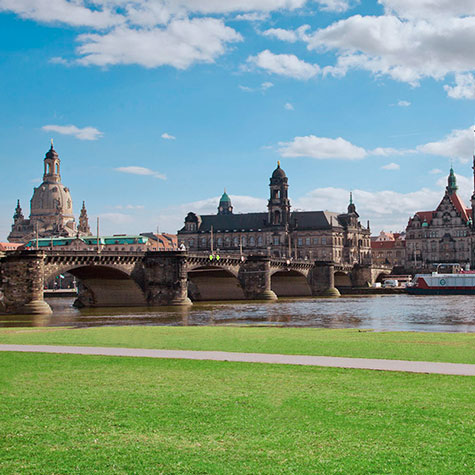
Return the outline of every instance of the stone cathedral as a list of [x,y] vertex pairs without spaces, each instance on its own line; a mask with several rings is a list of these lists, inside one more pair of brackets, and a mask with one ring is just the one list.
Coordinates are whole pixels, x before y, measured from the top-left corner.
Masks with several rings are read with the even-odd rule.
[[30,214],[29,219],[25,219],[18,199],[13,218],[14,222],[8,238],[9,242],[25,243],[35,238],[60,237],[86,236],[91,235],[84,201],[79,218],[79,226],[76,226],[73,210],[73,204],[69,188],[62,184],[60,172],[60,159],[51,142],[51,147],[44,159],[44,169],[43,182],[35,189],[30,202]]
[[361,226],[358,213],[350,195],[350,203],[346,213],[339,213],[324,211],[292,211],[288,193],[288,178],[279,162],[270,179],[267,212],[235,214],[230,198],[226,192],[221,196],[216,215],[201,215],[191,212],[186,216],[184,227],[178,231],[178,241],[191,251],[234,253],[250,254],[255,253],[265,253],[275,257],[309,259],[330,261],[343,264],[370,263],[370,228]]

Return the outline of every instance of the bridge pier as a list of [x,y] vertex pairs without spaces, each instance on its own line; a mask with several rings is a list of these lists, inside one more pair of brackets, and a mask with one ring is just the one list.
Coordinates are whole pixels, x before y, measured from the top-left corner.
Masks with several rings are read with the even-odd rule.
[[161,252],[147,253],[144,258],[144,284],[147,303],[152,306],[171,306],[192,305],[191,301],[188,297],[187,271],[187,253],[183,251],[167,251]]
[[0,302],[0,310],[5,313],[34,314],[52,314],[51,308],[44,300],[43,296],[44,282],[44,274],[45,266],[43,253],[36,251],[24,251],[19,254],[9,254],[1,259],[1,284],[3,295],[3,302]]
[[313,296],[330,297],[339,297],[340,293],[334,284],[334,266],[331,262],[319,261],[315,261],[315,265],[310,271],[308,280],[311,287]]
[[264,256],[248,256],[246,260],[242,265],[239,274],[239,279],[246,298],[254,300],[277,300],[277,296],[271,289],[270,257]]

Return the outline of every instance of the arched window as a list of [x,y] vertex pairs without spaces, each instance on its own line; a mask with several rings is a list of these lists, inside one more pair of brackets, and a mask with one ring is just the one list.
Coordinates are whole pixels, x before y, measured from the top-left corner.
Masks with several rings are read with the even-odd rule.
[[233,245],[234,247],[238,247],[239,245],[239,239],[238,237],[234,237],[233,240]]
[[242,238],[242,246],[245,247],[247,246],[247,238],[248,237],[244,236]]
[[274,217],[273,224],[280,224],[280,211],[276,210],[275,212],[274,210]]
[[262,236],[259,236],[257,240],[257,243],[258,247],[262,247],[263,245],[263,240]]
[[201,243],[202,247],[206,247],[207,242],[206,238],[202,238],[201,241]]
[[254,245],[255,247],[255,239],[252,235],[249,239],[249,246],[253,247]]
[[56,166],[56,174],[59,174],[59,163],[57,163]]
[[190,248],[194,246],[194,239],[190,239],[189,242],[189,246]]
[[229,237],[226,237],[225,240],[225,247],[228,248],[231,246],[231,241]]
[[223,241],[222,237],[218,237],[217,241],[217,245],[221,247],[222,247],[223,243]]

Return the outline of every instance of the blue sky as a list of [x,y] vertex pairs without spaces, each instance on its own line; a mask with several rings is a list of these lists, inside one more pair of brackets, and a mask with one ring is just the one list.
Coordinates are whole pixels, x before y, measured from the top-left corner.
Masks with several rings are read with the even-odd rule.
[[402,229],[415,211],[435,208],[442,195],[451,160],[458,177],[461,195],[467,206],[472,189],[471,167],[475,89],[475,5],[472,0],[359,0],[93,0],[0,0],[0,158],[4,177],[0,191],[0,239],[6,239],[17,197],[27,216],[33,188],[41,182],[42,162],[52,136],[62,162],[62,181],[71,189],[76,215],[85,199],[92,225],[100,215],[103,233],[136,233],[154,230],[176,232],[188,211],[215,213],[220,194],[226,187],[236,212],[265,211],[269,177],[279,159],[289,178],[292,208],[344,211],[352,189],[362,221],[371,220],[373,232]]

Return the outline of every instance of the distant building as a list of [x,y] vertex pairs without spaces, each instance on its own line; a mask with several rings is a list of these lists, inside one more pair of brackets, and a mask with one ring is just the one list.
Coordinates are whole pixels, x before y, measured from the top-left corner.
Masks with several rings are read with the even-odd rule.
[[395,267],[404,267],[406,263],[405,240],[405,233],[389,233],[381,231],[379,235],[371,238],[372,262],[376,265],[389,265]]
[[291,257],[333,261],[350,264],[370,262],[371,254],[369,226],[365,228],[361,224],[350,193],[350,203],[346,213],[338,213],[326,211],[292,211],[288,194],[288,179],[279,162],[270,179],[270,195],[266,212],[258,213],[235,214],[230,198],[225,191],[219,202],[217,215],[201,215],[191,212],[186,216],[184,227],[178,231],[178,245],[184,244],[187,250],[209,252],[215,251],[240,254],[263,253],[278,257]]
[[[472,208],[467,208],[457,193],[458,189],[454,172],[451,167],[445,194],[435,211],[419,211],[409,220],[406,230],[406,263],[408,268],[417,270],[423,268],[428,268],[437,263],[458,263],[464,266],[474,261],[472,254],[474,234],[474,228],[472,218],[475,205],[475,190],[472,196]],[[475,156],[474,158],[474,178],[475,176]]]
[[8,242],[27,242],[35,237],[61,237],[84,236],[90,235],[86,209],[84,203],[81,212],[79,227],[76,227],[70,190],[61,183],[60,166],[60,159],[51,142],[51,148],[46,154],[44,161],[44,172],[42,184],[35,189],[30,204],[30,214],[29,219],[25,219],[19,200],[14,213],[12,229],[8,237]]
[[160,234],[150,233],[143,233],[140,235],[148,238],[148,250],[153,251],[160,251],[175,250],[178,248],[177,235],[173,234],[164,233]]

